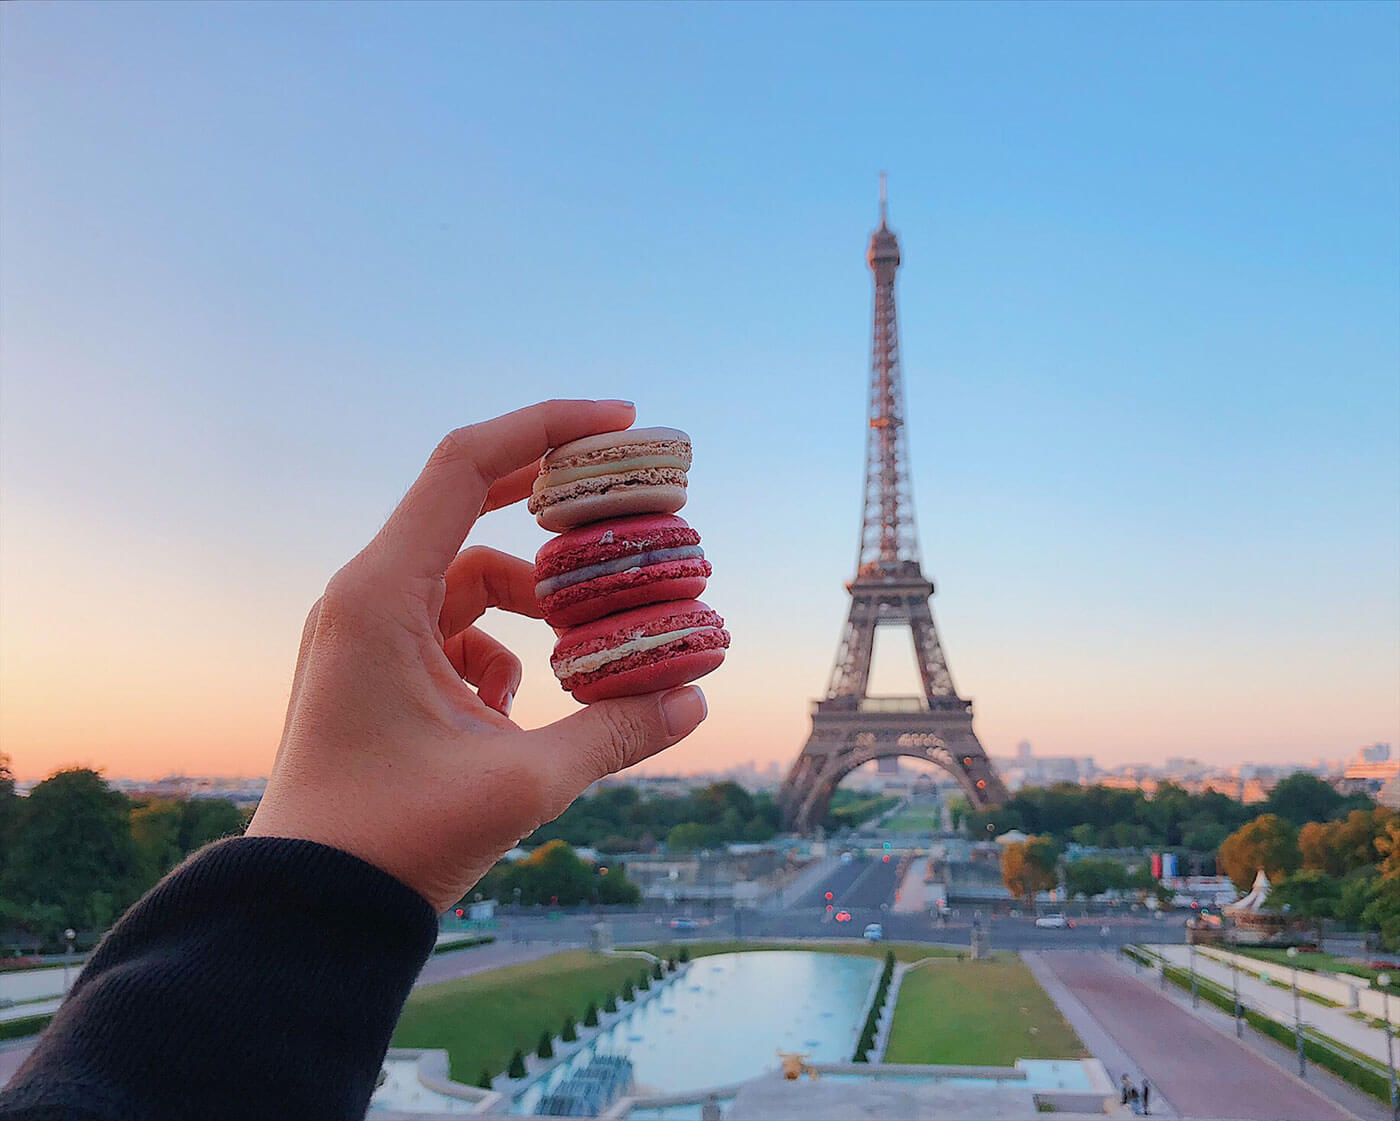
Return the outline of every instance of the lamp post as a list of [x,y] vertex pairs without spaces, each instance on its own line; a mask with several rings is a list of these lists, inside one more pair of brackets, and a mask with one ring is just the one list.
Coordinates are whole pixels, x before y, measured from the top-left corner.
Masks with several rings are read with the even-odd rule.
[[1243,1023],[1241,1002],[1239,997],[1238,980],[1238,963],[1233,951],[1230,956],[1232,976],[1233,1009],[1234,1013],[1236,1034],[1237,1038],[1242,1038]]
[[1397,1093],[1397,1077],[1394,1061],[1392,1035],[1389,1017],[1388,990],[1391,980],[1390,974],[1383,972],[1376,977],[1375,983],[1383,992],[1383,1024],[1386,1040],[1390,1103],[1393,1121],[1400,1121],[1400,1097]]
[[73,928],[68,928],[63,932],[66,943],[66,953],[64,963],[64,992],[67,993],[69,986],[69,970],[74,948],[74,941],[76,937],[76,932]]
[[1190,962],[1192,1009],[1199,1008],[1199,1000],[1198,985],[1196,969],[1196,945],[1194,941],[1188,942]]
[[1306,1077],[1306,1064],[1301,1019],[1299,991],[1297,981],[1297,962],[1298,950],[1296,946],[1290,946],[1286,952],[1292,967],[1292,992],[1295,1016],[1295,1037],[1299,1070],[1299,1077]]

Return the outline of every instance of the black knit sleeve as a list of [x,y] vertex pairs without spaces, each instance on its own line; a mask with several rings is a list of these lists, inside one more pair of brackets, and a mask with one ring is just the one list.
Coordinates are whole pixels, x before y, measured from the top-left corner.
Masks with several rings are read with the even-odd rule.
[[33,1053],[0,1095],[0,1117],[7,1121],[65,1119],[207,1121],[358,1121],[364,1116],[394,1025],[415,978],[433,947],[437,924],[430,905],[417,893],[372,865],[339,850],[306,841],[260,837],[225,840],[200,851],[167,876],[128,912],[100,943]]

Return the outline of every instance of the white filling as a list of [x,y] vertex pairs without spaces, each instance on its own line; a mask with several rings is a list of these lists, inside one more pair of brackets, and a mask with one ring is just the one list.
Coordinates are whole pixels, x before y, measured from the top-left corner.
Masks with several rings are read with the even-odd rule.
[[586,479],[623,474],[639,470],[668,469],[688,470],[691,462],[690,456],[663,452],[652,454],[645,454],[622,459],[567,468],[547,468],[537,478],[532,490],[537,494],[547,489]]
[[661,634],[641,636],[624,642],[618,646],[573,658],[552,662],[557,677],[561,680],[580,674],[592,672],[611,662],[625,658],[633,654],[655,648],[697,632],[714,628],[706,626],[696,626]]

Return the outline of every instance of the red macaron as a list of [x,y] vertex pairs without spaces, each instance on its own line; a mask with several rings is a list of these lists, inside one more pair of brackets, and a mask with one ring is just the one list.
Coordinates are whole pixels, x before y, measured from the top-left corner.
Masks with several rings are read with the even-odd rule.
[[700,546],[700,535],[681,518],[671,514],[644,514],[593,523],[566,532],[545,543],[535,558],[536,596],[547,622],[556,629],[575,626],[618,612],[663,601],[695,599],[703,592],[712,569]]
[[562,686],[582,703],[665,690],[690,682],[720,667],[731,640],[720,616],[699,600],[690,599],[646,605],[570,628],[559,636],[550,661]]

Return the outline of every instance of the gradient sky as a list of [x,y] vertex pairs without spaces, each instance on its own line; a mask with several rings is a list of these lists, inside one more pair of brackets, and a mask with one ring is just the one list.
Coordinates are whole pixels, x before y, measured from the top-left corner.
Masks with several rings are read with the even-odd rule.
[[[23,778],[80,762],[120,775],[267,772],[275,750],[302,618],[329,575],[373,533],[446,429],[552,395],[633,398],[643,423],[686,427],[697,449],[687,511],[717,569],[706,598],[726,615],[735,640],[727,665],[705,682],[712,719],[651,769],[686,770],[795,756],[835,654],[859,526],[871,288],[863,251],[876,216],[877,171],[889,169],[891,221],[905,250],[899,292],[916,505],[943,643],[987,749],[1092,754],[1103,764],[1184,754],[1221,762],[1334,758],[1400,735],[1400,14],[1396,4],[783,6],[16,4],[0,7],[0,738]],[[527,665],[516,717],[537,724],[573,707],[552,681],[544,626],[504,617],[487,620]],[[531,556],[545,535],[520,507],[484,518],[474,539]],[[906,643],[881,642],[877,688],[898,692],[913,676]]]

